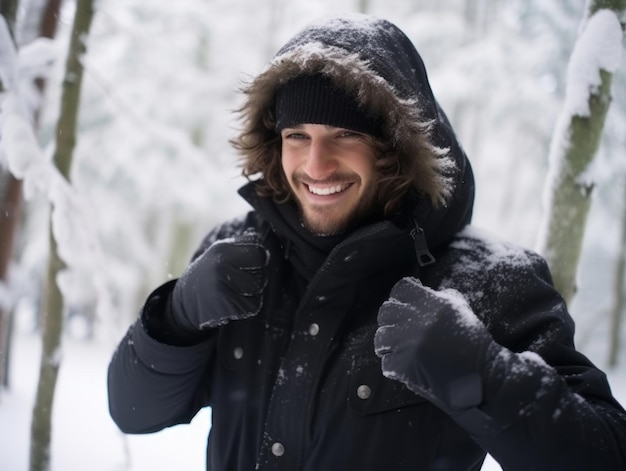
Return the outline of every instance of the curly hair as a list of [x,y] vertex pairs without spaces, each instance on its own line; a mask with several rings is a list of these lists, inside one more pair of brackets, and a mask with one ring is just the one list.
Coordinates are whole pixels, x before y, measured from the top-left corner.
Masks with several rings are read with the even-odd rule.
[[423,109],[429,103],[420,101],[420,96],[402,98],[398,96],[394,87],[380,78],[367,63],[339,48],[329,47],[312,51],[304,46],[281,55],[263,72],[240,89],[245,98],[242,106],[236,111],[244,124],[241,133],[230,142],[242,157],[242,174],[251,181],[254,176],[260,176],[257,186],[258,195],[272,198],[279,203],[292,199],[291,190],[283,171],[281,161],[281,138],[276,131],[275,102],[276,92],[280,87],[299,76],[321,74],[330,78],[334,86],[352,96],[374,116],[382,117],[380,138],[373,138],[373,147],[377,158],[376,167],[380,175],[378,201],[386,218],[400,210],[403,198],[412,187],[419,196],[430,201],[435,208],[445,205],[452,194],[458,169],[448,147],[439,147],[433,134],[437,121],[430,111]]

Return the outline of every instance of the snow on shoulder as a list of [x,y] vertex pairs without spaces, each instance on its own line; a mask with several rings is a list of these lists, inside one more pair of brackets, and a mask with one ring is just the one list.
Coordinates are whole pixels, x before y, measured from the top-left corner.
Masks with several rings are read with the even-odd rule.
[[524,248],[498,238],[481,229],[471,225],[465,227],[451,244],[451,248],[473,251],[479,250],[484,257],[480,266],[490,269],[500,266],[519,267],[527,267],[533,264],[531,256],[532,252]]
[[459,290],[472,307],[475,314],[480,314],[476,310],[487,296],[500,296],[520,288],[520,280],[530,280],[534,278],[534,274],[542,263],[541,257],[534,252],[495,237],[482,230],[472,226],[466,226],[453,240],[450,244],[449,258],[451,257],[441,281],[441,288],[450,288]]

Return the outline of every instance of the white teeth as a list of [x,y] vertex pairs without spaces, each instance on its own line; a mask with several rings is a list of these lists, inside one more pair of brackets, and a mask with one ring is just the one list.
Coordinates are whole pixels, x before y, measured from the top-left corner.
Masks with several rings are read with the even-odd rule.
[[316,187],[309,185],[308,187],[310,192],[314,194],[323,196],[338,193],[343,191],[350,185],[338,185],[330,187]]

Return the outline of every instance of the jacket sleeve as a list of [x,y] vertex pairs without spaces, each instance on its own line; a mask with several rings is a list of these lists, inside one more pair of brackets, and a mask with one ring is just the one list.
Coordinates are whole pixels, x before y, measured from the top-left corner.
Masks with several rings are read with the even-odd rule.
[[126,433],[148,433],[157,431],[169,426],[181,423],[188,423],[207,402],[208,388],[201,384],[206,382],[211,362],[215,355],[216,334],[198,344],[189,346],[173,346],[158,341],[147,333],[144,320],[149,316],[165,316],[170,292],[176,282],[171,281],[156,289],[147,299],[140,318],[129,329],[114,353],[108,369],[108,394],[110,415],[121,430]]
[[[186,346],[168,342],[168,336],[159,328],[168,314],[171,293],[177,280],[172,280],[157,288],[148,298],[137,321],[130,327],[114,353],[108,368],[108,394],[110,415],[121,430],[126,433],[148,433],[157,431],[169,426],[189,422],[201,408],[208,405],[211,389],[210,375],[214,368],[218,330],[199,343]],[[233,219],[209,232],[191,259],[197,258],[214,242],[240,233],[256,224],[256,215],[251,211],[246,217]]]
[[556,469],[579,470],[596,469],[611,470],[626,469],[626,412],[613,396],[604,374],[573,346],[574,324],[561,297],[553,287],[550,273],[544,260],[536,254],[526,253],[525,257],[512,264],[494,264],[490,269],[482,295],[474,299],[474,308],[503,350],[484,378],[483,404],[452,417],[506,470],[552,470]]

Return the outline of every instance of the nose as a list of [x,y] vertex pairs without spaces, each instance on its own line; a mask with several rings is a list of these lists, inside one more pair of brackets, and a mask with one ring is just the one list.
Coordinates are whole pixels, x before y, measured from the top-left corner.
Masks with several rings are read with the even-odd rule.
[[334,173],[337,169],[338,165],[337,159],[335,158],[329,145],[322,139],[313,137],[311,140],[309,147],[308,153],[304,167],[304,170],[309,177],[318,180],[323,180]]

